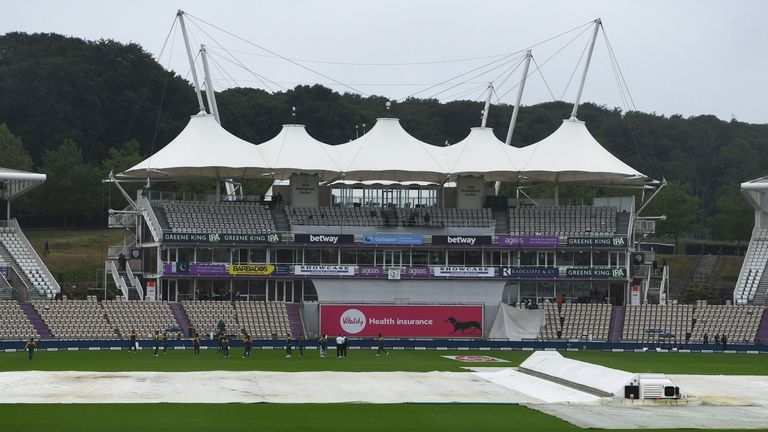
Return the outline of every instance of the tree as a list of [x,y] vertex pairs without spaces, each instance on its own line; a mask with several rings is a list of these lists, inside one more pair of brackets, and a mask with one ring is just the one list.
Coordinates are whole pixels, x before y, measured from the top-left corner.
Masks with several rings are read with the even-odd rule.
[[720,240],[734,240],[747,241],[751,238],[751,234],[754,223],[754,211],[746,201],[736,186],[726,187],[716,202],[717,213],[710,219],[709,226],[715,239]]
[[25,171],[29,171],[33,169],[33,163],[31,157],[24,147],[21,139],[13,135],[5,124],[0,124],[0,167]]
[[681,233],[694,231],[700,227],[700,223],[703,213],[701,209],[701,200],[697,197],[691,194],[689,185],[681,182],[672,181],[664,188],[644,212],[644,215],[665,215],[667,220],[659,221],[656,225],[656,233],[660,235],[670,235],[677,241],[678,237]]
[[84,162],[82,153],[76,142],[70,139],[65,139],[59,147],[44,152],[41,170],[48,176],[46,182],[40,189],[38,200],[44,212],[50,215],[63,218],[64,226],[76,227],[77,216],[99,217],[100,208],[100,182],[101,176],[96,168]]

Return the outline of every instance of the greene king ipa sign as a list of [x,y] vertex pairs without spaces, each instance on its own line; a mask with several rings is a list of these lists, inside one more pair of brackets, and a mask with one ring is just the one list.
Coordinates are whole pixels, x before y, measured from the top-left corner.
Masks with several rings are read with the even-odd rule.
[[376,337],[379,333],[386,337],[419,337],[442,338],[479,338],[483,336],[483,306],[477,305],[320,305],[320,329],[323,334],[334,335],[342,334],[354,337]]

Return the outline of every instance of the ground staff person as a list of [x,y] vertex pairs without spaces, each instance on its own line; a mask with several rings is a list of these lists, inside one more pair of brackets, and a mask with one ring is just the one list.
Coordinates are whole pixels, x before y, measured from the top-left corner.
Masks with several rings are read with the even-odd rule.
[[33,360],[33,355],[36,348],[37,344],[33,336],[25,343],[25,350],[29,351],[28,352],[28,357],[30,361]]
[[251,357],[250,356],[252,344],[252,337],[248,334],[246,333],[243,340],[244,346],[244,353],[242,357],[243,358]]
[[200,353],[200,347],[201,339],[199,334],[195,333],[193,340],[194,355],[199,357]]

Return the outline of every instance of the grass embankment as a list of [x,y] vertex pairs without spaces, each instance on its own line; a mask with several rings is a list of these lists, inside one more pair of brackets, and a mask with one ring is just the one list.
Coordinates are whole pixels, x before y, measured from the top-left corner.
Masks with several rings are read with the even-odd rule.
[[[96,283],[101,281],[101,271],[104,267],[108,246],[121,243],[123,234],[121,230],[99,229],[101,230],[26,230],[25,234],[52,274],[63,287],[76,283],[81,287],[95,287]],[[44,245],[47,240],[49,245],[49,253],[44,255]]]
[[[249,429],[276,431],[312,430],[317,431],[457,431],[478,430],[575,431],[580,429],[564,421],[518,405],[488,404],[133,404],[28,404],[0,405],[0,430],[93,431],[164,431],[171,430],[194,431]],[[138,371],[264,370],[273,371],[463,371],[468,364],[446,359],[441,355],[474,354],[509,359],[508,366],[516,366],[531,353],[520,351],[392,351],[388,357],[376,357],[373,351],[353,349],[347,359],[326,358],[320,359],[316,350],[306,351],[304,357],[285,358],[282,350],[256,350],[250,359],[240,359],[242,350],[234,348],[228,360],[214,350],[204,352],[196,359],[190,350],[172,351],[166,356],[154,357],[148,349],[135,354],[124,351],[86,351],[38,352],[34,361],[27,361],[25,353],[0,353],[0,371],[39,370]],[[616,353],[595,351],[565,352],[567,357],[631,371],[646,372],[721,374],[768,374],[768,368],[763,355],[672,353]],[[475,366],[500,366],[500,363],[483,363]]]

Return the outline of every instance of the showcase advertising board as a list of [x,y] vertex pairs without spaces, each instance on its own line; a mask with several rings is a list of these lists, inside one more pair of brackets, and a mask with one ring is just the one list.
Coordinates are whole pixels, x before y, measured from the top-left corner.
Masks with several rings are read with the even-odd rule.
[[8,267],[0,267],[0,275],[1,275],[6,278],[8,278],[9,272]]
[[495,277],[495,268],[491,267],[433,267],[433,274],[437,277]]
[[324,265],[296,265],[294,268],[294,274],[297,275],[320,276],[354,276],[355,272],[355,266],[346,266]]
[[332,336],[342,334],[354,337],[374,337],[381,333],[385,338],[421,337],[438,338],[479,338],[483,336],[483,307],[478,305],[320,305],[320,332]]

